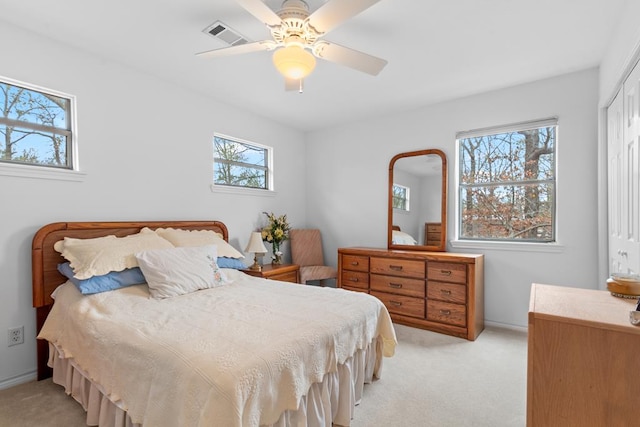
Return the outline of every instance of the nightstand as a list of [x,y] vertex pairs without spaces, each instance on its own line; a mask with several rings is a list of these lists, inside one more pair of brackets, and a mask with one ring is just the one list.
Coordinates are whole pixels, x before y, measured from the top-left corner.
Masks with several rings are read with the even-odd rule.
[[245,273],[252,276],[275,280],[290,282],[295,283],[299,283],[300,279],[299,270],[299,265],[295,264],[266,264],[262,266],[262,271],[258,271],[246,269],[242,270]]

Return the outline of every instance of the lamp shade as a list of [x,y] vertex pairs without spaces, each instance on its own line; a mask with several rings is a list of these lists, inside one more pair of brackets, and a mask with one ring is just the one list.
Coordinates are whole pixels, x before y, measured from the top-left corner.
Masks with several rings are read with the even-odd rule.
[[257,253],[267,253],[267,250],[263,243],[262,236],[261,232],[252,232],[247,246],[244,252]]
[[287,78],[297,80],[301,80],[310,74],[315,67],[316,61],[314,56],[303,48],[297,45],[290,45],[283,48],[276,50],[273,55],[273,62],[278,71]]

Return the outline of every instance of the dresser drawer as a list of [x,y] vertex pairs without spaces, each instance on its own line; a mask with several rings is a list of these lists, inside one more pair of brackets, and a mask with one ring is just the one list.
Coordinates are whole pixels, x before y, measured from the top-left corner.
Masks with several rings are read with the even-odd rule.
[[466,274],[467,268],[465,264],[438,262],[429,261],[427,264],[427,276],[429,280],[441,281],[465,284],[467,283],[467,276]]
[[441,231],[441,225],[439,224],[427,223],[426,226],[427,232],[434,233],[440,233]]
[[374,273],[390,275],[396,275],[404,277],[409,277],[421,279],[425,279],[425,262],[418,260],[412,260],[388,258],[383,258],[371,257],[371,272]]
[[341,287],[353,287],[357,288],[368,289],[369,285],[369,274],[365,272],[361,272],[353,271],[343,270],[341,274]]
[[428,281],[427,286],[427,298],[437,300],[461,304],[466,304],[466,296],[467,290],[465,285],[456,284],[432,281]]
[[371,290],[380,291],[410,296],[421,298],[425,298],[425,283],[424,279],[413,279],[400,277],[372,274],[370,279],[371,283]]
[[342,255],[342,268],[346,270],[358,271],[365,272],[369,272],[369,257],[364,256],[346,255]]
[[432,300],[427,300],[427,320],[464,327],[466,327],[466,306],[462,305]]
[[390,294],[385,292],[381,292],[371,291],[371,295],[375,296],[383,302],[389,312],[419,318],[424,318],[425,312],[425,300],[421,298],[417,298],[399,295]]
[[269,279],[282,281],[294,283],[298,283],[299,282],[298,271],[294,271],[290,272],[282,273],[270,276]]

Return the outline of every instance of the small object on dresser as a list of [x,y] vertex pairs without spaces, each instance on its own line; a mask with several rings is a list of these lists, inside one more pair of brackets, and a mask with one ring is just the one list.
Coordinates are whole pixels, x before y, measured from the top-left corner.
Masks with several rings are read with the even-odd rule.
[[614,273],[607,281],[607,290],[609,290],[613,296],[624,298],[634,299],[640,296],[640,275]]
[[268,225],[262,229],[262,239],[272,244],[272,264],[276,265],[280,265],[283,261],[282,257],[283,253],[280,245],[289,238],[289,232],[291,228],[288,222],[286,215],[276,216],[272,213],[262,212],[268,217]]
[[640,325],[640,299],[639,297],[636,307],[634,311],[630,311],[629,316],[630,323],[635,326],[636,326]]

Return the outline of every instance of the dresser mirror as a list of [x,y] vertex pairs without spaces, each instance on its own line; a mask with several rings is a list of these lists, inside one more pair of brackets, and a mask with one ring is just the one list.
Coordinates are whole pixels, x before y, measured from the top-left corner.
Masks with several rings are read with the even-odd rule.
[[393,249],[442,252],[446,250],[447,176],[447,166],[446,155],[441,150],[435,149],[422,150],[397,154],[391,159],[389,167],[388,240],[388,248]]

